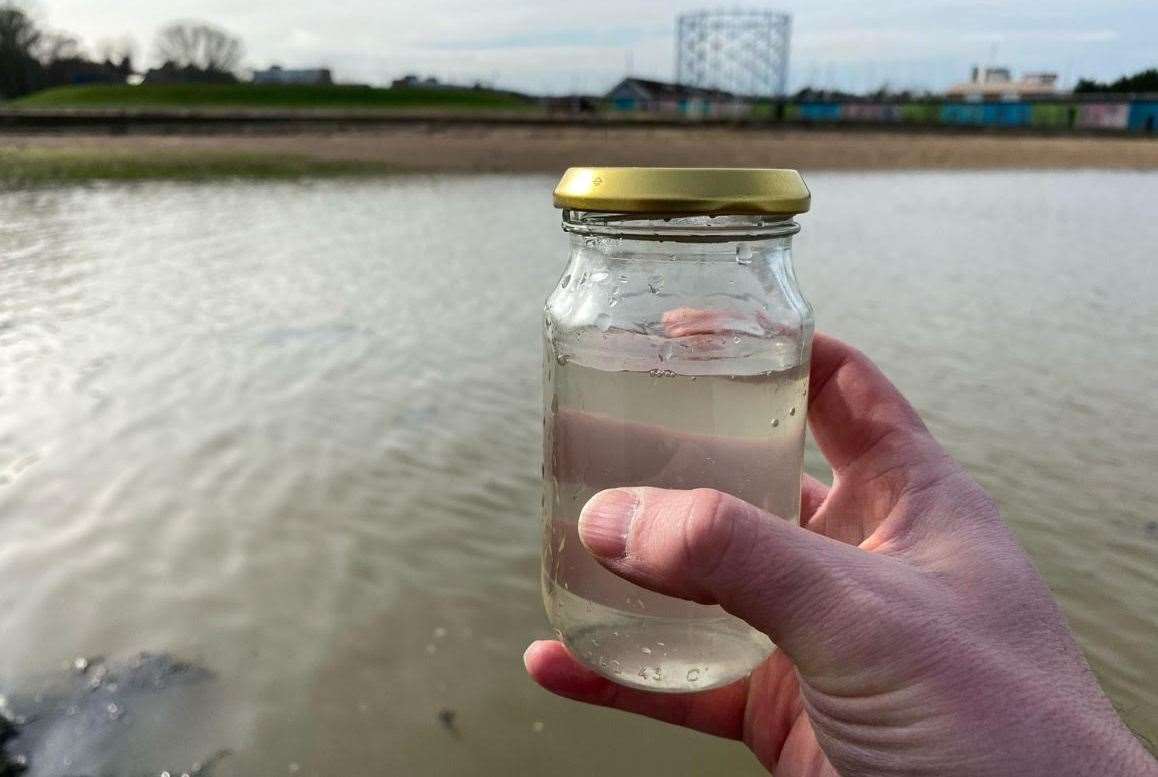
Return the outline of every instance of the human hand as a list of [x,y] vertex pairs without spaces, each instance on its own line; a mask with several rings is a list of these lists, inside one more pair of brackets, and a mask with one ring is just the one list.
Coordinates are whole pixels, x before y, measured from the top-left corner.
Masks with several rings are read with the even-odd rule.
[[809,417],[814,436],[834,470],[833,488],[805,479],[801,528],[724,494],[711,490],[612,489],[589,500],[578,522],[583,545],[609,570],[648,589],[698,602],[718,604],[768,634],[779,648],[743,682],[699,694],[659,694],[620,687],[585,668],[557,641],[536,642],[525,653],[526,668],[542,686],[565,697],[626,710],[745,742],[776,777],[804,775],[1158,775],[1158,765],[1125,728],[1098,687],[1047,588],[1001,519],[991,499],[934,440],[909,404],[865,356],[835,339],[818,334],[814,342]]

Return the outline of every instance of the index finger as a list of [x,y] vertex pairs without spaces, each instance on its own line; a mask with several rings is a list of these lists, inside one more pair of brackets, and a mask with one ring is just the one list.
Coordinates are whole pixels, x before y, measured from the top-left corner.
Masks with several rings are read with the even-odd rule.
[[619,685],[583,666],[562,643],[554,641],[537,641],[529,647],[524,656],[524,665],[538,684],[556,694],[573,700],[627,711],[725,738],[738,739],[742,737],[749,682],[747,677],[727,686],[699,693],[669,694],[634,689]]
[[840,472],[884,444],[893,452],[906,451],[914,458],[940,450],[914,408],[867,356],[839,339],[817,332],[813,341],[810,383],[809,419],[814,438],[835,472]]

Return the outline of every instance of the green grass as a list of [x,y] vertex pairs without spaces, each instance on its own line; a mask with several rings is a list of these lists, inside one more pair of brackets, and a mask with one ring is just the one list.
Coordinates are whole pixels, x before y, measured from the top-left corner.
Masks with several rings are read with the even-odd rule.
[[457,110],[517,110],[530,108],[534,104],[515,95],[472,89],[423,89],[417,88],[385,89],[360,86],[316,86],[176,84],[172,85],[97,85],[58,87],[30,95],[12,104],[23,107],[60,108],[177,108],[320,109],[431,109]]
[[132,181],[169,180],[192,181],[231,178],[262,179],[287,179],[322,176],[379,175],[394,172],[384,164],[325,160],[320,160],[298,155],[230,152],[112,151],[101,149],[16,148],[0,150],[0,187],[96,181]]

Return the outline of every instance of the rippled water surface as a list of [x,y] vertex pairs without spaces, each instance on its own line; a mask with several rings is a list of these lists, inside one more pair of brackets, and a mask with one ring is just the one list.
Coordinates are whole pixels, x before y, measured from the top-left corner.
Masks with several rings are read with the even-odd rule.
[[[0,687],[11,702],[34,694],[80,656],[131,657],[142,651],[175,656],[213,674],[176,698],[178,711],[160,734],[130,720],[105,749],[113,773],[132,775],[179,769],[226,749],[214,774],[719,775],[755,772],[754,761],[738,746],[550,698],[524,677],[520,657],[524,644],[547,631],[538,594],[539,334],[541,301],[562,270],[565,248],[545,177],[413,178],[358,183],[151,185],[0,193]],[[1096,672],[1129,723],[1152,740],[1158,737],[1158,512],[1158,262],[1158,175],[1141,173],[813,174],[814,205],[797,243],[797,272],[823,327],[864,346],[914,400],[941,439],[994,494],[1066,609]]]

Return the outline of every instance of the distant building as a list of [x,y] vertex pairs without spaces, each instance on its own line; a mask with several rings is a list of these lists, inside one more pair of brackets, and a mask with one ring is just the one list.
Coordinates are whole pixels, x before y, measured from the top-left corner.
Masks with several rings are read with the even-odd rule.
[[972,69],[970,81],[952,86],[946,93],[950,96],[964,98],[968,100],[1001,99],[1018,99],[1028,97],[1052,96],[1057,94],[1057,74],[1049,72],[1027,72],[1018,80],[1013,80],[1011,72],[1008,68],[998,67],[979,68],[975,66]]
[[718,90],[637,78],[627,77],[605,94],[605,99],[614,110],[680,115],[693,117],[738,116],[748,113],[751,109],[750,102],[732,93]]
[[327,68],[301,69],[287,69],[275,65],[265,70],[257,70],[253,72],[252,83],[260,85],[329,85],[333,84],[332,72]]

